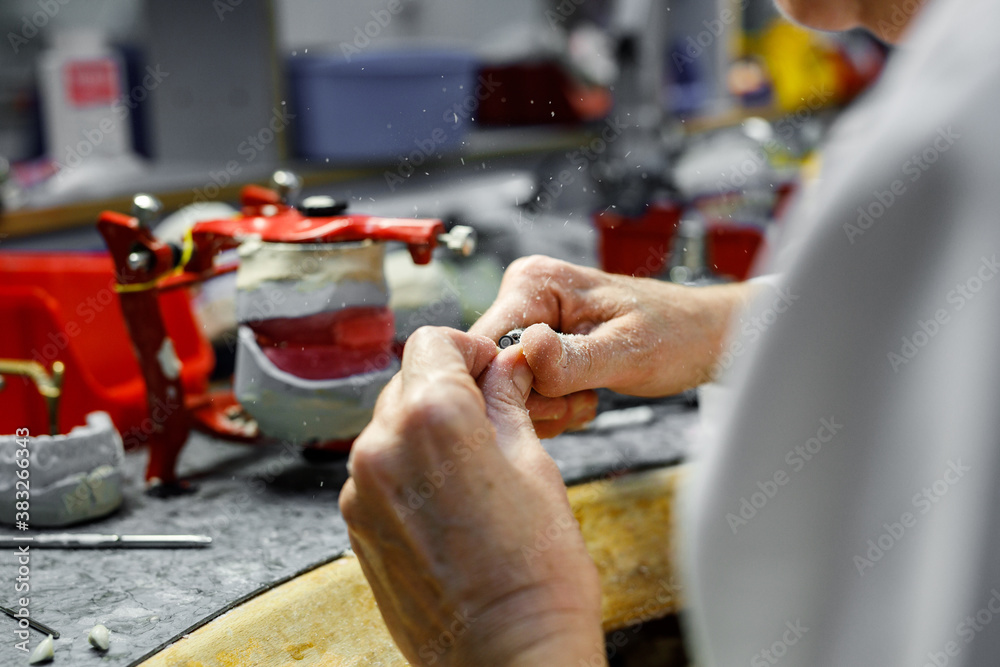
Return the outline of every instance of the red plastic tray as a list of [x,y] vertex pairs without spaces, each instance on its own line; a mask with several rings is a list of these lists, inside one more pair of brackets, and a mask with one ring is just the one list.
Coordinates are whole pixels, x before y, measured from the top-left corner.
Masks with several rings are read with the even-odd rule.
[[[40,361],[48,370],[56,359],[66,366],[58,423],[61,433],[84,423],[85,414],[95,410],[107,411],[129,447],[143,444],[152,428],[145,396],[145,385],[126,330],[115,287],[112,261],[106,253],[53,252],[0,252],[0,358]],[[161,307],[178,356],[183,362],[182,379],[186,394],[204,393],[215,359],[192,313],[187,289],[177,289],[161,295]],[[0,392],[0,433],[12,433],[18,428],[28,427],[33,434],[48,433],[46,405],[28,378],[6,377],[6,388]]]

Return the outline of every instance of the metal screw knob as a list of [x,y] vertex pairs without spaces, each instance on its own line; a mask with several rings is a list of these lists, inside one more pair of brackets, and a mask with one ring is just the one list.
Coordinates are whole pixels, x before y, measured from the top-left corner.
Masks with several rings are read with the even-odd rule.
[[301,178],[294,172],[287,170],[277,170],[272,174],[271,181],[271,186],[279,195],[282,201],[287,205],[291,205],[298,196],[301,191],[303,183]]
[[158,220],[163,210],[163,204],[158,198],[151,194],[145,193],[140,193],[133,196],[131,212],[132,216],[138,219],[140,225],[148,229]]
[[471,227],[460,225],[456,225],[447,233],[438,236],[439,243],[446,247],[451,251],[463,257],[467,257],[474,253],[477,245],[477,238],[476,231]]
[[339,215],[345,212],[349,206],[349,202],[324,195],[315,195],[303,199],[298,206],[299,210],[307,217],[331,217]]
[[498,347],[501,349],[505,349],[519,343],[524,329],[518,328],[510,331],[498,340]]
[[128,255],[126,264],[131,271],[138,272],[147,272],[152,268],[153,262],[153,256],[151,252],[145,249],[141,249],[132,252]]

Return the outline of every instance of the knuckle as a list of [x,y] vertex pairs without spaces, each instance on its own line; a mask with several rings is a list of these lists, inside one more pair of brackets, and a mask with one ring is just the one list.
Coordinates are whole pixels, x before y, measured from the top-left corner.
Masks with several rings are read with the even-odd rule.
[[[363,434],[356,441],[351,453],[351,479],[355,480],[355,486],[353,496],[349,494],[347,498],[348,504],[357,504],[357,485],[367,488],[381,486],[381,482],[392,477],[392,469],[388,447],[374,443]],[[344,506],[344,498],[341,502],[342,511]]]
[[507,271],[507,273],[516,277],[535,278],[551,275],[557,271],[565,267],[567,263],[542,255],[532,255],[517,259],[510,265]]
[[407,342],[418,346],[425,342],[440,340],[442,333],[442,327],[430,326],[421,326],[412,333],[408,338]]
[[[410,392],[404,399],[400,412],[402,433],[406,434],[439,437],[453,431],[466,421],[469,415],[475,414],[474,410],[481,409],[471,392],[460,384],[446,387],[429,383],[418,389]],[[468,384],[472,384],[471,375]]]
[[347,524],[352,526],[358,524],[360,511],[359,502],[356,485],[353,479],[348,479],[340,493],[339,502],[340,511],[343,518]]

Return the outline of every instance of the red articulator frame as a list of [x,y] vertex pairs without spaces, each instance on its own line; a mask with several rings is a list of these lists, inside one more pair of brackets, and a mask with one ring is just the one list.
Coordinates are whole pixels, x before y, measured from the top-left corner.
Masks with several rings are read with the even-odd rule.
[[[218,254],[251,239],[279,243],[332,243],[370,240],[405,242],[415,263],[427,264],[445,229],[441,220],[383,218],[363,215],[339,215],[328,217],[308,217],[283,202],[276,191],[257,186],[246,186],[241,195],[242,212],[239,217],[195,223],[181,248],[157,240],[137,218],[106,210],[97,221],[114,263],[123,315],[145,381],[150,415],[155,414],[154,431],[149,438],[150,458],[146,476],[148,482],[176,485],[176,461],[193,425],[198,425],[221,437],[245,441],[257,438],[244,424],[229,417],[238,408],[231,394],[185,396],[172,346],[160,308],[158,293],[195,284],[238,268],[236,264],[216,266],[214,260]],[[129,257],[137,253],[147,258],[138,268],[130,268]]]

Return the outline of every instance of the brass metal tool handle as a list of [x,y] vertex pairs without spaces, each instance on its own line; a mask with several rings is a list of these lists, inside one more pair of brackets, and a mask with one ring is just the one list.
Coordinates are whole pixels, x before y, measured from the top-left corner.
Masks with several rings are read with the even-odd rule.
[[[65,369],[65,365],[60,361],[53,361],[51,375],[43,365],[35,361],[6,359],[0,359],[0,375],[15,375],[28,377],[33,381],[39,394],[46,400],[49,420],[50,434],[54,436],[58,434],[58,409]],[[0,390],[4,389],[3,384],[0,380]]]

